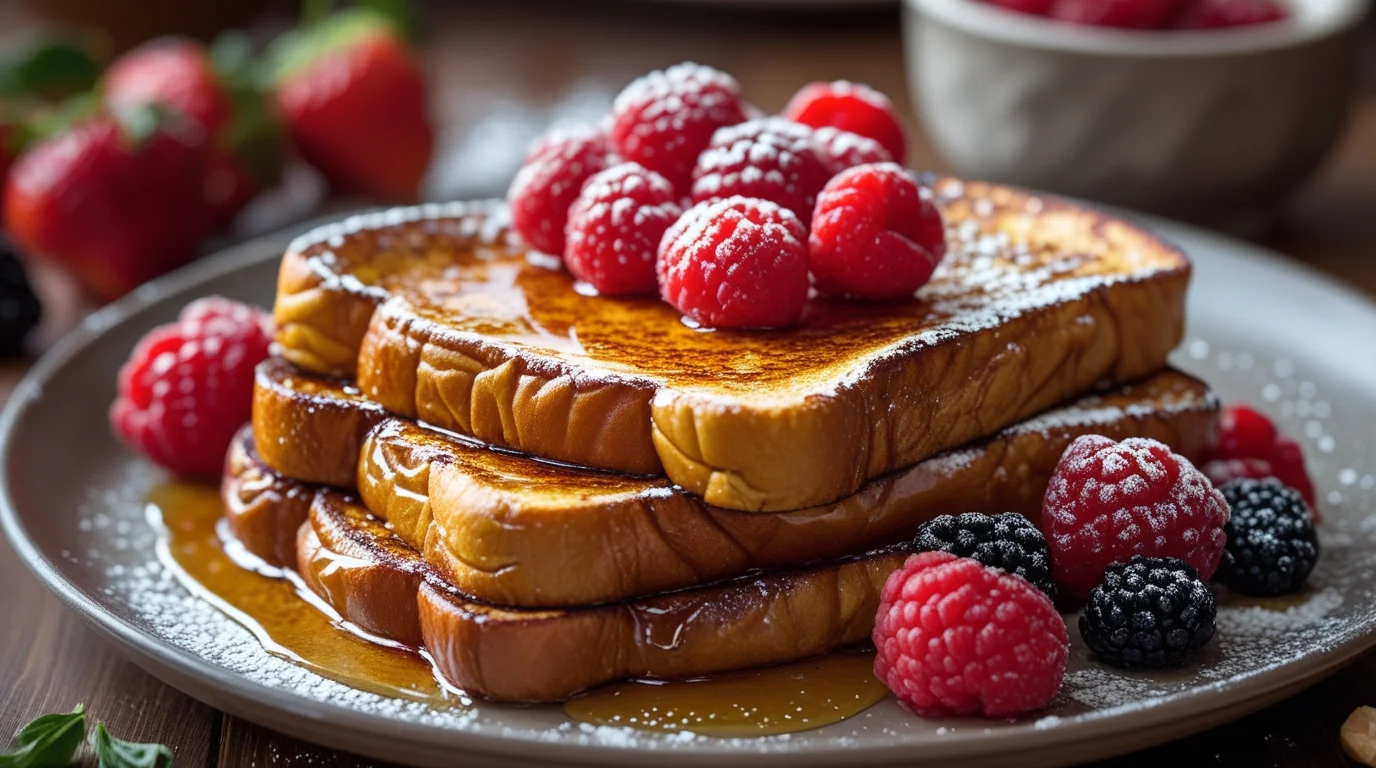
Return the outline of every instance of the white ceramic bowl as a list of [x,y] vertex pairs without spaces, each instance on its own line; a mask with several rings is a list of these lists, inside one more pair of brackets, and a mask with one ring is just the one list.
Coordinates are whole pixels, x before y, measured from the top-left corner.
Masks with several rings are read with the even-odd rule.
[[1341,132],[1356,84],[1356,30],[1372,0],[1290,0],[1292,19],[1282,23],[1218,31],[1136,32],[1078,26],[1010,12],[972,0],[905,0],[904,29],[910,86],[932,144],[956,173],[974,178],[1018,184],[1222,225],[1269,210],[1318,165]]

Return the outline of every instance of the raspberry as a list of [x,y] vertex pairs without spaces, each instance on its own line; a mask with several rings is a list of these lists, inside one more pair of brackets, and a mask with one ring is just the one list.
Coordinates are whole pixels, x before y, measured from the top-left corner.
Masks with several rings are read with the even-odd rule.
[[986,0],[991,4],[1009,10],[1034,15],[1045,16],[1049,14],[1055,0]]
[[1049,14],[1054,18],[1074,23],[1097,26],[1137,29],[1159,29],[1170,25],[1182,4],[1182,0],[1056,0]]
[[831,176],[828,162],[823,158],[811,128],[777,117],[769,117],[720,129],[714,134],[708,147],[698,158],[693,173],[692,195],[694,202],[704,202],[738,195],[770,201],[795,213],[806,227],[810,221],[817,194]]
[[204,325],[224,321],[236,328],[258,323],[267,323],[267,318],[263,311],[255,307],[219,296],[210,296],[197,299],[184,307],[179,314],[178,323],[184,325]]
[[689,210],[668,230],[660,244],[657,266],[661,296],[696,324],[720,328],[759,328],[788,326],[799,321],[809,292],[804,227],[793,213],[768,201],[732,196],[724,200],[700,203]]
[[814,142],[827,165],[829,174],[833,176],[849,168],[860,165],[893,161],[890,153],[881,145],[872,139],[833,127],[828,126],[813,130]]
[[929,280],[946,250],[943,220],[933,203],[905,169],[892,162],[858,166],[844,171],[829,181],[818,199],[808,243],[809,264],[817,289],[824,294],[881,300],[910,296]]
[[1106,570],[1103,582],[1093,589],[1079,623],[1080,632],[1090,650],[1109,665],[1130,669],[1162,668],[1177,665],[1214,636],[1217,607],[1214,593],[1189,564],[1173,558],[1144,557],[1139,555],[1127,562],[1112,565]]
[[872,637],[877,651],[875,673],[907,708],[924,717],[982,714],[992,718],[1009,717],[1041,708],[1058,692],[1065,671],[1069,652],[1066,626],[1048,598],[1026,581],[945,552],[927,552],[910,556],[902,568],[890,575],[884,587]]
[[632,82],[614,100],[611,137],[616,150],[624,157],[664,176],[680,190],[688,190],[694,165],[717,129],[747,120],[747,108],[740,96],[738,84],[731,76],[706,66],[685,62],[661,71],[652,72]]
[[1236,591],[1253,596],[1274,596],[1293,592],[1302,585],[1316,564],[1319,554],[1319,545],[1310,510],[1298,493],[1274,478],[1262,480],[1242,479],[1227,483],[1221,490],[1231,508],[1231,516],[1226,527],[1227,544],[1215,578]]
[[1033,523],[1023,516],[1013,512],[992,515],[970,512],[957,515],[943,515],[930,520],[921,527],[913,543],[914,552],[940,551],[972,559],[985,565],[1025,579],[1054,600],[1057,591],[1051,573],[1049,548],[1043,535]]
[[508,191],[512,228],[531,247],[551,255],[563,255],[565,248],[565,227],[569,209],[587,179],[607,166],[608,152],[605,135],[585,126],[568,129],[556,129],[537,139],[528,152]]
[[894,106],[887,96],[866,85],[840,81],[830,83],[816,82],[804,86],[790,99],[783,112],[784,117],[812,127],[832,126],[875,140],[885,148],[893,160],[901,164],[906,158],[906,142],[901,122]]
[[1098,434],[1078,437],[1063,454],[1044,496],[1042,524],[1052,552],[1053,573],[1060,584],[1077,597],[1086,597],[1110,564],[1127,561],[1134,555],[1174,557],[1190,564],[1206,579],[1214,575],[1225,541],[1223,528],[1228,519],[1228,507],[1222,495],[1189,461],[1155,440],[1134,437],[1119,443]]
[[268,356],[272,335],[269,316],[260,310],[216,297],[188,304],[176,323],[156,327],[141,339],[118,375],[118,396],[109,413],[113,429],[122,440],[177,475],[210,481],[217,478],[234,433],[250,418],[255,366]]
[[602,294],[617,295],[654,292],[657,286],[656,260],[659,243],[665,232],[682,214],[673,185],[661,176],[634,163],[623,163],[596,174],[587,181],[580,195],[569,211],[565,264],[575,277],[590,284]]
[[1288,18],[1287,11],[1272,0],[1192,0],[1176,21],[1176,26],[1183,29],[1203,29],[1236,27],[1275,22]]
[[1218,421],[1215,443],[1211,456],[1214,460],[1258,459],[1269,464],[1273,475],[1287,485],[1296,489],[1311,507],[1316,507],[1315,489],[1306,469],[1303,452],[1297,443],[1281,434],[1266,416],[1245,405],[1236,405],[1224,410]]

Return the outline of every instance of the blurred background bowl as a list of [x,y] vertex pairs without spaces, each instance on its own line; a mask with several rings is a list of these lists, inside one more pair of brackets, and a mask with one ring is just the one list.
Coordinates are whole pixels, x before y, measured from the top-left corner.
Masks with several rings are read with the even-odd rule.
[[1291,20],[1256,27],[1205,31],[1125,31],[1075,25],[1007,11],[973,0],[904,0],[904,36],[910,88],[934,148],[957,174],[1059,192],[1236,229],[1253,229],[1270,217],[1278,203],[1319,165],[1339,135],[1353,99],[1357,77],[1357,29],[1371,0],[1291,0]]

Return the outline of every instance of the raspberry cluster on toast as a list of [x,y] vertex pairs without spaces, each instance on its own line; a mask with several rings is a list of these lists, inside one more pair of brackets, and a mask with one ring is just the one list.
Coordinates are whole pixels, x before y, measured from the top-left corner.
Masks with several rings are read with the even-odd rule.
[[868,481],[982,437],[1079,395],[1096,383],[1126,383],[1158,370],[1181,337],[1188,263],[1179,252],[1134,226],[1066,203],[998,186],[947,181],[935,186],[948,227],[949,255],[914,303],[874,305],[814,299],[801,325],[786,332],[701,332],[684,325],[675,311],[657,301],[583,296],[566,273],[538,261],[505,235],[505,209],[495,205],[427,206],[356,217],[297,239],[283,259],[275,311],[284,356],[303,371],[357,378],[359,391],[386,411],[546,459],[631,474],[663,475],[712,506],[748,511],[787,511],[827,504],[852,494]]

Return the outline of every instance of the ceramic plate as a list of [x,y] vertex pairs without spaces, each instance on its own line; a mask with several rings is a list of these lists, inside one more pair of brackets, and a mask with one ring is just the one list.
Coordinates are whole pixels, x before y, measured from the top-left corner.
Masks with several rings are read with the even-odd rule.
[[383,758],[429,765],[510,761],[621,763],[697,764],[808,765],[820,764],[1007,765],[1011,755],[1023,766],[1077,762],[1136,749],[1205,729],[1262,707],[1322,678],[1376,643],[1376,434],[1376,306],[1348,289],[1252,247],[1168,222],[1147,219],[1147,224],[1188,251],[1198,269],[1192,287],[1188,338],[1177,354],[1176,364],[1212,382],[1225,399],[1256,402],[1303,441],[1320,489],[1323,510],[1322,557],[1306,591],[1291,600],[1243,602],[1230,596],[1220,611],[1217,638],[1189,667],[1166,674],[1126,674],[1091,661],[1077,634],[1063,691],[1041,715],[1015,722],[925,721],[906,714],[890,699],[848,721],[792,736],[734,740],[592,727],[569,722],[559,708],[488,705],[446,709],[354,691],[264,652],[246,630],[188,592],[157,563],[155,534],[145,518],[144,499],[162,476],[111,439],[104,414],[114,394],[115,372],[138,337],[196,296],[217,293],[268,306],[273,296],[277,260],[290,234],[254,241],[192,266],[95,314],[33,369],[0,416],[0,518],[16,550],[43,582],[136,662],[178,689],[238,716],[314,742]]

